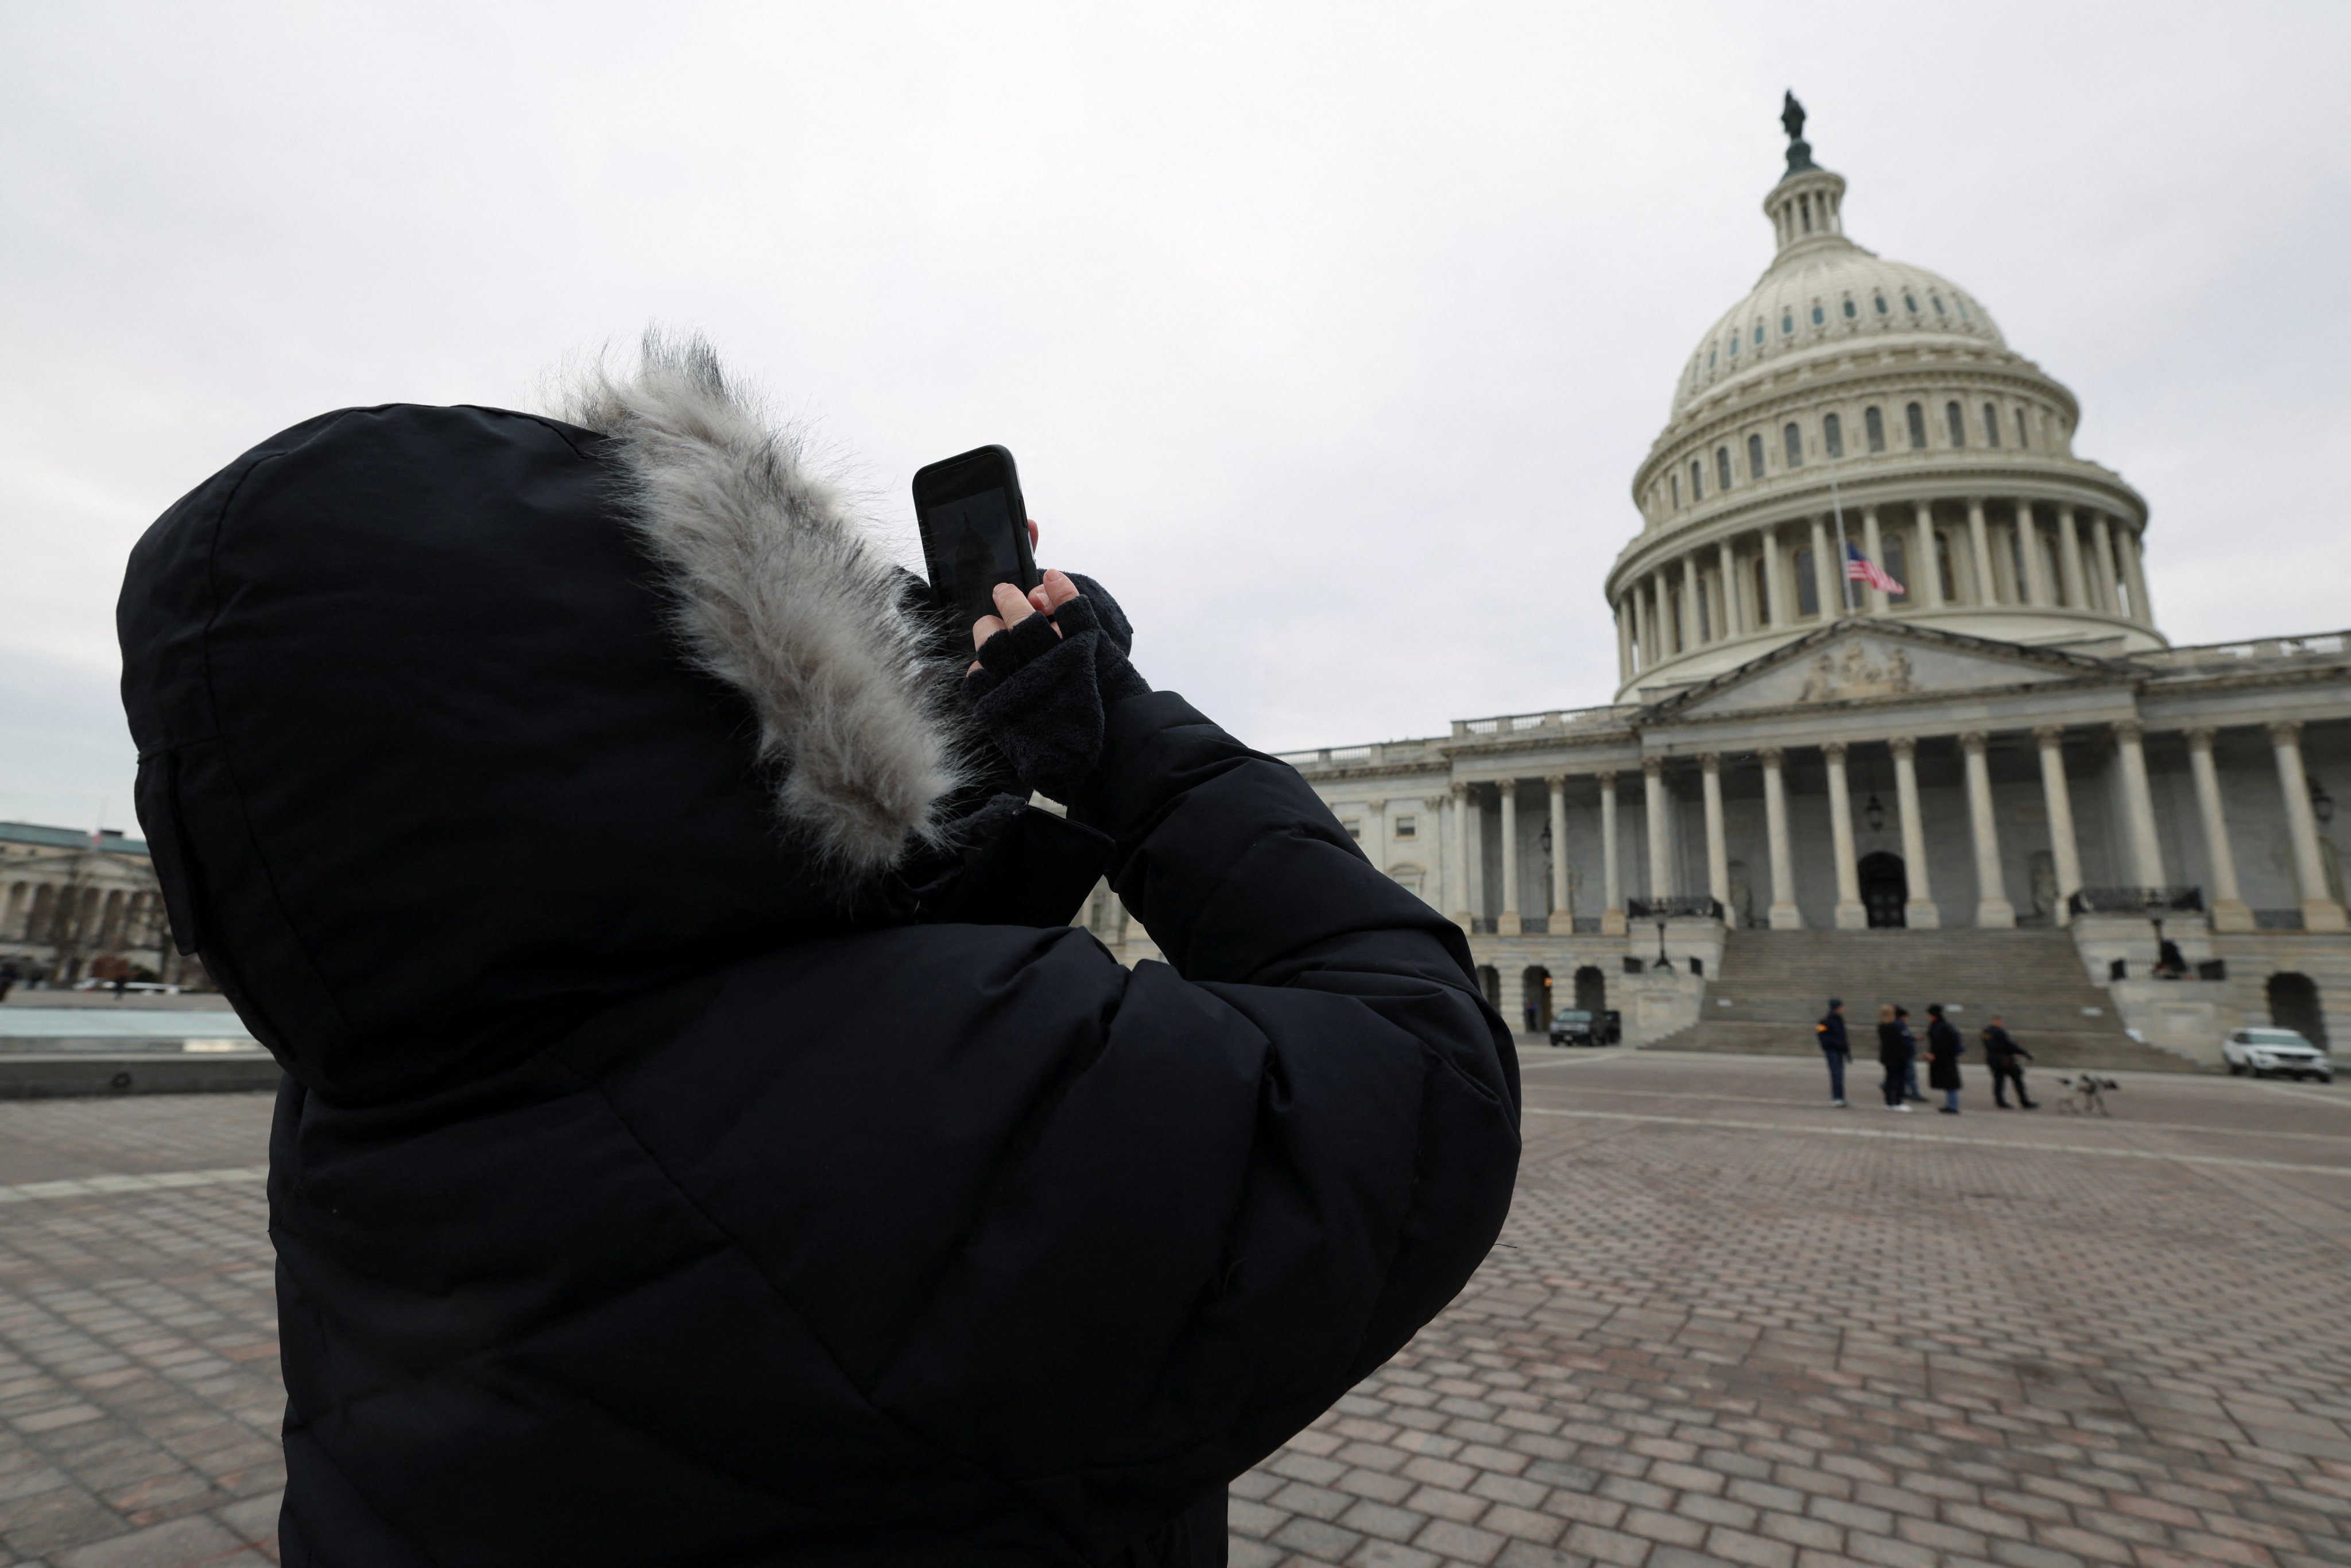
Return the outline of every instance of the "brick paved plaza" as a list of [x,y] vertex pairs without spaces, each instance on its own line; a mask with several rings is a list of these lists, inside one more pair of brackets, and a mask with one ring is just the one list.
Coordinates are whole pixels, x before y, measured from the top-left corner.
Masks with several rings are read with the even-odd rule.
[[[2126,1078],[2111,1121],[1991,1111],[1978,1074],[1963,1117],[1828,1110],[1813,1062],[1552,1051],[1529,1051],[1528,1159],[1505,1242],[1463,1299],[1394,1363],[1235,1490],[1237,1564],[1802,1564],[2351,1563],[2351,1092],[2198,1077]],[[267,1562],[279,1473],[269,1267],[260,1183],[266,1095],[0,1103],[0,1568],[157,1568]]]

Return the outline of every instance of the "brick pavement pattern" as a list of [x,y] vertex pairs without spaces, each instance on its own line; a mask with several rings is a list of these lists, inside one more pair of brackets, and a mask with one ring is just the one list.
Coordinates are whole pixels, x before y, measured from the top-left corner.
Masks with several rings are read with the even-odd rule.
[[[1752,1564],[1767,1568],[2351,1563],[2351,1092],[2201,1078],[2126,1077],[2112,1121],[1970,1109],[1960,1118],[1825,1109],[1812,1062],[1531,1050],[1527,1163],[1504,1242],[1455,1306],[1331,1413],[1234,1485],[1232,1558],[1242,1568]],[[33,1196],[0,1204],[0,1568],[166,1568],[269,1561],[280,1470],[267,1241],[258,1186],[226,1174],[262,1161],[266,1095],[0,1105],[0,1183]],[[203,1185],[59,1189],[66,1179],[202,1171]]]

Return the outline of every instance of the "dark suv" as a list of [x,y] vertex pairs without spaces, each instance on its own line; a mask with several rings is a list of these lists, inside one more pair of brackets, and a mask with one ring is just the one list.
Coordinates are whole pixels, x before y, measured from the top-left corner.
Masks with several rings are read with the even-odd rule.
[[1550,1030],[1550,1041],[1552,1046],[1598,1046],[1616,1043],[1622,1038],[1618,1013],[1612,1009],[1597,1013],[1578,1009],[1555,1012]]

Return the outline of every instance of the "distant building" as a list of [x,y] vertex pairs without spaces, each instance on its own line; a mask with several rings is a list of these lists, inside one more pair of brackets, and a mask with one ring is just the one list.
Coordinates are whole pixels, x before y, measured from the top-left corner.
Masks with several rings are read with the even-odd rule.
[[183,981],[201,978],[201,970],[173,951],[146,844],[112,831],[99,832],[0,821],[0,965],[15,968],[25,981],[44,980],[61,987],[89,977]]
[[[1611,705],[1458,721],[1445,736],[1290,756],[1378,865],[1467,927],[1490,997],[1514,1024],[1541,1023],[1555,1007],[1617,1008],[1635,1043],[1736,1018],[1771,972],[1844,973],[1824,954],[1849,952],[1849,999],[1905,999],[1903,947],[1833,933],[1897,929],[1923,966],[1940,929],[2048,934],[1975,942],[1969,953],[2037,952],[2069,940],[2104,999],[2059,1010],[2126,1023],[2150,1043],[2215,1060],[2224,1030],[2271,1021],[2351,1042],[2351,955],[2334,800],[2351,789],[2351,639],[2338,632],[2175,649],[2160,632],[2141,562],[2150,509],[2120,475],[2074,453],[2074,395],[2010,346],[1984,303],[1944,277],[1863,250],[1844,233],[1844,182],[1792,139],[1785,174],[1764,200],[1777,254],[1755,287],[1711,326],[1675,377],[1669,420],[1632,479],[1641,525],[1605,580],[1621,683]],[[2157,975],[2157,919],[2188,976]],[[1848,550],[1897,586],[1847,580]],[[2247,570],[2277,570],[2252,540]]]

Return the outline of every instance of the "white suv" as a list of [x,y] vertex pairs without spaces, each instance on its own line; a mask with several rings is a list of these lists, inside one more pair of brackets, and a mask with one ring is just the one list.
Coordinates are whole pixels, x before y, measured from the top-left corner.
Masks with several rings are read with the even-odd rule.
[[2250,1028],[2231,1031],[2222,1048],[2230,1073],[2237,1075],[2311,1077],[2321,1082],[2332,1082],[2333,1071],[2329,1056],[2296,1031],[2273,1028]]

